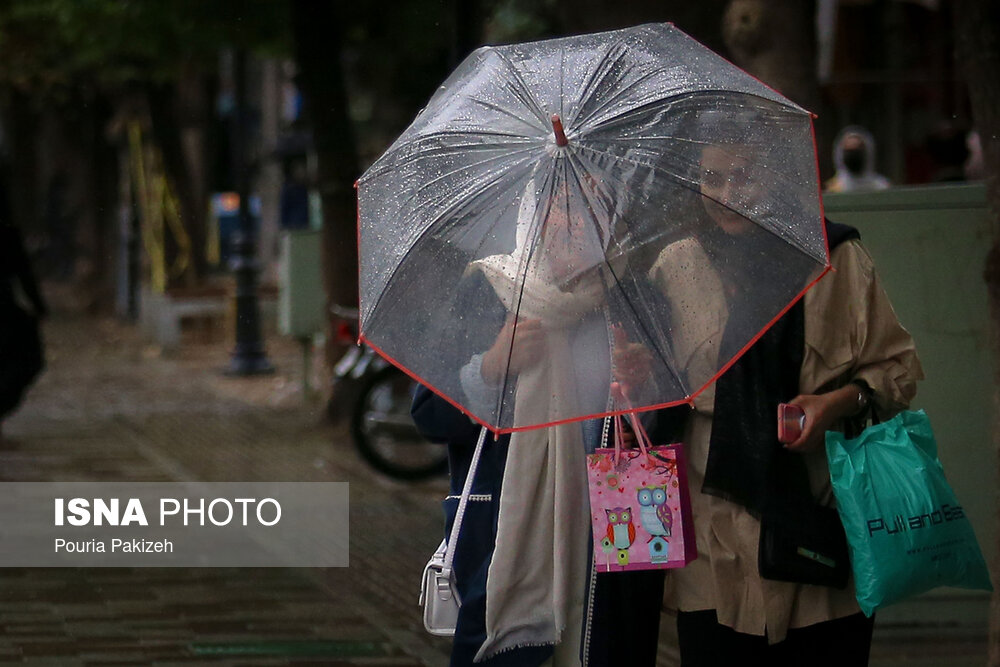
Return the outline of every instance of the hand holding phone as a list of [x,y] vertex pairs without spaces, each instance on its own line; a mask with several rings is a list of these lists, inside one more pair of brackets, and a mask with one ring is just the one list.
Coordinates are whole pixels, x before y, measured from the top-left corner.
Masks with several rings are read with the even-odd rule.
[[805,424],[805,414],[802,408],[797,405],[783,403],[778,405],[777,428],[779,442],[786,444],[796,441],[800,436]]

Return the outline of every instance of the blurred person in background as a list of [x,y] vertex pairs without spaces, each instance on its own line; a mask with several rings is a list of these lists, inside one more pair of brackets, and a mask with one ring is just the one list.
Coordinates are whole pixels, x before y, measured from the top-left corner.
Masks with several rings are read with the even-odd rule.
[[938,123],[927,137],[925,142],[926,150],[932,161],[931,182],[938,183],[959,182],[965,180],[965,165],[970,155],[970,151],[967,142],[967,133],[950,120],[943,120]]
[[985,171],[984,160],[981,137],[978,131],[974,129],[966,135],[966,144],[969,156],[964,165],[964,169],[965,179],[969,181],[979,181],[985,179]]
[[288,160],[284,165],[284,178],[281,189],[280,198],[280,225],[283,230],[296,230],[309,229],[309,194],[306,162],[303,157],[295,157]]
[[852,125],[844,128],[839,132],[834,143],[834,162],[836,170],[835,176],[826,182],[825,189],[829,192],[849,192],[883,190],[890,186],[889,179],[875,171],[875,142],[870,132],[861,126]]
[[8,223],[5,216],[0,222],[0,439],[2,435],[3,420],[19,406],[26,391],[44,367],[44,354],[38,322],[47,314],[47,308],[38,288],[19,230]]

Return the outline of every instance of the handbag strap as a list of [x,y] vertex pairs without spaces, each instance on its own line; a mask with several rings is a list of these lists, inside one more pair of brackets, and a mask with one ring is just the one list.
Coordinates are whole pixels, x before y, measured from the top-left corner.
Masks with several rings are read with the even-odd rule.
[[442,574],[446,577],[450,576],[458,538],[467,504],[470,496],[474,478],[477,470],[488,431],[486,427],[482,427],[464,484],[463,489],[451,531],[447,540],[447,547],[442,570]]

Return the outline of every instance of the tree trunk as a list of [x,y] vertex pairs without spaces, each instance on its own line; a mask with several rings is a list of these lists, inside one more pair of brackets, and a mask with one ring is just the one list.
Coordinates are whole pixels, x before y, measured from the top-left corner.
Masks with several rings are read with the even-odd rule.
[[[991,245],[987,258],[984,275],[989,296],[994,348],[997,365],[995,369],[995,406],[1000,406],[1000,4],[993,0],[955,0],[953,7],[958,62],[968,86],[974,123],[980,135],[983,146],[987,200],[992,232]],[[998,531],[998,544],[994,545],[994,588],[989,626],[989,667],[1000,667],[1000,581],[996,581],[996,573],[1000,571],[1000,531]],[[1000,461],[1000,415],[995,407],[993,441]]]
[[804,108],[814,110],[818,108],[819,100],[816,55],[815,4],[798,0],[731,0],[725,11],[722,28],[724,41],[735,63]]
[[317,153],[319,185],[323,208],[323,275],[329,305],[356,306],[358,301],[356,197],[353,185],[359,174],[358,160],[353,133],[347,109],[347,99],[341,62],[342,20],[338,3],[314,3],[307,0],[293,0],[291,4],[292,24],[300,86]]
[[197,131],[190,133],[192,126],[197,130],[197,123],[191,120],[198,115],[191,111],[192,101],[198,99],[191,91],[198,87],[199,77],[193,77],[195,81],[173,85],[169,84],[149,85],[146,90],[153,139],[162,156],[163,168],[169,184],[177,200],[182,225],[189,238],[191,257],[191,270],[185,272],[186,282],[196,281],[205,274],[205,238],[207,201],[204,170],[197,166],[202,146]]
[[89,308],[91,312],[104,312],[110,309],[114,301],[117,262],[116,241],[117,220],[116,209],[117,178],[118,174],[116,152],[106,139],[106,130],[113,113],[111,104],[104,96],[96,94],[89,101],[81,123],[83,131],[80,148],[85,164],[89,165],[85,183],[86,193],[82,204],[87,209],[81,218],[88,220],[91,228],[88,234],[91,243],[87,249],[91,256],[91,269],[89,275],[83,277],[86,291],[91,300]]
[[177,114],[180,149],[183,162],[183,173],[174,177],[184,181],[184,190],[178,192],[179,198],[182,194],[188,200],[181,203],[182,211],[186,215],[185,224],[192,241],[192,258],[195,278],[203,278],[207,270],[206,245],[210,191],[209,165],[210,148],[209,143],[210,127],[214,110],[214,99],[211,85],[207,81],[208,77],[202,69],[190,62],[183,64],[181,77],[177,86]]
[[39,203],[41,199],[37,155],[38,120],[28,95],[11,89],[6,96],[2,111],[3,125],[8,140],[9,164],[5,165],[7,180],[10,213],[13,222],[29,240],[36,234],[45,234]]
[[[729,0],[721,25],[724,43],[734,63],[804,108],[819,115],[815,123],[816,137],[820,147],[828,149],[838,128],[829,125],[837,119],[823,113],[817,66],[816,3],[798,0]],[[828,160],[822,160],[821,167],[824,179],[829,168]]]

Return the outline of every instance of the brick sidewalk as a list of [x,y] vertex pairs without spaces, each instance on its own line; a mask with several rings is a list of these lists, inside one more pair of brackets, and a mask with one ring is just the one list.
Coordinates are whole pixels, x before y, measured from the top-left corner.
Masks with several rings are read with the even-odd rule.
[[304,405],[297,390],[298,351],[287,343],[269,340],[269,351],[280,372],[273,377],[227,379],[218,372],[229,361],[226,345],[198,346],[166,359],[129,329],[111,321],[65,317],[46,324],[49,366],[20,411],[6,422],[0,452],[0,479],[7,481],[348,481],[351,485],[351,567],[322,570],[270,568],[251,569],[49,568],[0,570],[0,662],[69,665],[207,664],[232,665],[444,665],[447,660],[447,643],[424,634],[416,604],[421,567],[440,539],[439,504],[443,481],[412,488],[380,480],[356,458],[344,431],[323,424],[321,405]]

